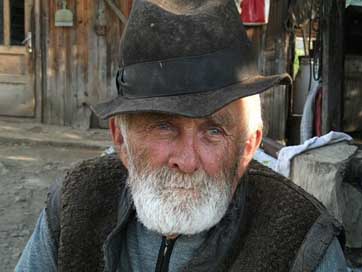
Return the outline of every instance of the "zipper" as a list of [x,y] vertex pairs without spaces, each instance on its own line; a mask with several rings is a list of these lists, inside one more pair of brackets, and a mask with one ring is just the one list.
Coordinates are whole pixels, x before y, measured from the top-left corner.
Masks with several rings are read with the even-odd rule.
[[173,239],[169,239],[163,235],[161,245],[159,251],[156,267],[155,272],[168,272],[169,270],[169,265],[170,259],[174,245],[176,241],[177,237]]

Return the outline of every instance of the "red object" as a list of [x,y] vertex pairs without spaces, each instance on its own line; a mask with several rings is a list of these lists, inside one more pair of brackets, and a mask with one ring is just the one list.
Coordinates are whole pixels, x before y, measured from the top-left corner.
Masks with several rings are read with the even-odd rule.
[[270,0],[242,0],[241,5],[241,19],[244,25],[257,25],[266,24],[268,21],[269,12],[270,4]]

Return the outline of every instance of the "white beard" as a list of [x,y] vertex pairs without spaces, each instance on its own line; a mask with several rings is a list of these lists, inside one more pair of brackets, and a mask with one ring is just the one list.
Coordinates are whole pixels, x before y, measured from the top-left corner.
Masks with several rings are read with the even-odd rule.
[[224,173],[217,178],[213,178],[209,176],[203,171],[199,171],[192,175],[181,174],[166,167],[156,170],[144,169],[137,171],[133,161],[129,162],[129,174],[128,183],[133,199],[139,221],[149,229],[165,235],[183,234],[192,235],[209,229],[218,223],[224,215],[228,207],[232,197],[232,187],[231,183],[233,176]]

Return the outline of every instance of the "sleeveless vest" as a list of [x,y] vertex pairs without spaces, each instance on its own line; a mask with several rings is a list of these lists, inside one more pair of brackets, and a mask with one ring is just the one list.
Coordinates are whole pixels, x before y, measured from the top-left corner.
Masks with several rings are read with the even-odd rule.
[[[212,246],[208,246],[185,267],[184,271],[251,271],[281,271],[306,272],[315,270],[332,240],[341,233],[341,228],[337,221],[330,217],[323,206],[315,199],[290,181],[258,163],[253,161],[241,181],[246,196],[242,204],[231,207],[220,223],[210,230],[210,242]],[[63,182],[50,192],[47,205],[48,223],[52,234],[58,248],[58,271],[116,271],[116,267],[105,263],[104,256],[108,256],[113,249],[106,251],[107,237],[116,235],[114,229],[121,224],[126,225],[127,222],[120,222],[120,213],[123,219],[133,213],[132,201],[125,185],[128,172],[115,156],[111,155],[82,162],[68,173]],[[220,258],[214,259],[210,256],[210,250],[217,250]],[[236,233],[232,238],[229,233]]]

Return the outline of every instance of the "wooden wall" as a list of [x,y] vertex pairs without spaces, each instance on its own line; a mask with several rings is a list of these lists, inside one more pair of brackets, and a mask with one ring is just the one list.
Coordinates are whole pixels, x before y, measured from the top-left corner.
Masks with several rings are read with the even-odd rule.
[[347,55],[345,58],[344,81],[344,106],[343,125],[344,131],[349,133],[353,132],[362,131],[362,56],[358,55]]
[[[42,119],[44,123],[85,128],[91,127],[94,120],[89,105],[105,100],[116,95],[116,90],[114,78],[118,67],[118,57],[119,44],[123,26],[119,19],[103,0],[67,0],[67,8],[74,13],[74,27],[55,27],[54,22],[55,11],[60,7],[61,1],[51,0],[41,0],[42,24],[42,46],[43,54]],[[130,8],[130,1],[114,0],[126,16]]]
[[[258,55],[258,63],[260,74],[268,75],[289,72],[288,62],[290,64],[291,56],[290,51],[289,34],[285,28],[285,23],[288,13],[288,1],[280,0],[271,1],[269,20],[267,25],[248,28],[248,35],[251,39]],[[278,86],[267,91],[261,95],[263,115],[265,130],[265,135],[275,140],[283,142],[285,141],[287,126],[289,95],[289,87],[283,86]]]
[[342,131],[343,127],[343,109],[344,70],[344,23],[346,0],[322,1],[321,18],[322,16],[322,35],[323,45],[322,54],[323,58],[322,65],[323,69],[322,76],[323,99],[322,106],[322,133],[325,134],[332,130],[337,131]]

